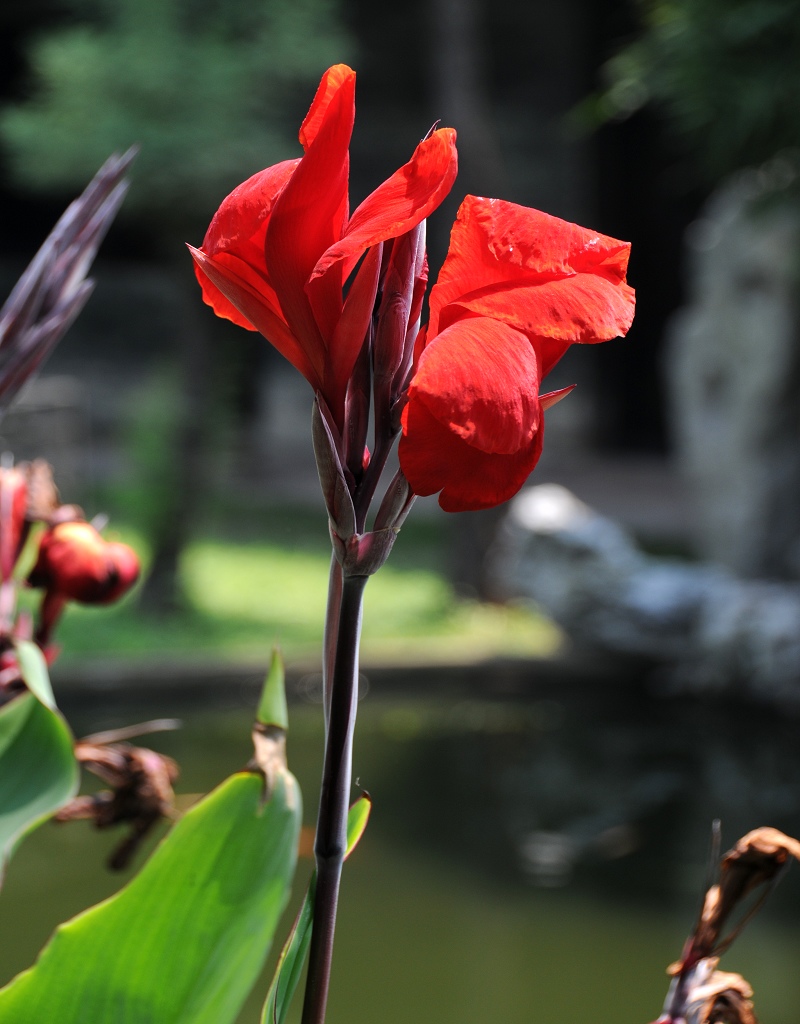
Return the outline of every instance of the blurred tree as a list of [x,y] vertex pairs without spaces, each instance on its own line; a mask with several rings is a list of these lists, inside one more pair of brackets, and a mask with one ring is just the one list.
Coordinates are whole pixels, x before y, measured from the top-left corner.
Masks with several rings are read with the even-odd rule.
[[177,566],[192,514],[202,490],[210,406],[220,376],[212,371],[208,319],[204,315],[183,240],[199,241],[218,203],[235,185],[259,169],[294,153],[291,126],[299,121],[319,76],[327,65],[343,59],[349,49],[333,0],[166,0],[64,0],[72,21],[35,38],[28,55],[31,72],[29,96],[0,114],[0,131],[11,173],[23,190],[57,193],[83,184],[108,154],[137,142],[141,146],[126,212],[149,237],[172,279],[182,327],[176,346],[183,390],[173,428],[174,470],[169,497],[152,521],[154,558],[148,583],[150,601],[162,610],[178,603]]
[[796,107],[800,90],[800,2],[796,0],[636,0],[642,27],[640,33],[605,64],[603,74],[608,87],[582,104],[578,115],[596,124],[609,119],[626,117],[650,102],[658,105],[672,129],[684,141],[694,174],[712,185],[735,169],[761,164],[782,150],[800,148],[800,118]]
[[303,99],[326,65],[342,58],[348,47],[338,24],[332,0],[263,0],[255,4],[250,0],[68,0],[76,22],[39,37],[30,49],[31,85],[29,99],[2,112],[0,132],[9,152],[11,171],[24,188],[57,192],[83,183],[110,151],[137,143],[142,147],[127,211],[152,218],[151,229],[159,236],[177,223],[205,221],[222,196],[246,175],[288,155],[299,86]]

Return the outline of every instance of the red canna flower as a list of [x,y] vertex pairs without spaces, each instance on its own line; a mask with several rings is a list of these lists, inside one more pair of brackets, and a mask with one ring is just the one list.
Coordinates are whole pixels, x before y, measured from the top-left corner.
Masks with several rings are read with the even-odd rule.
[[626,334],[634,315],[634,292],[625,282],[630,245],[533,210],[502,201],[467,196],[452,231],[449,251],[430,299],[430,324],[417,341],[414,372],[403,412],[399,454],[401,467],[413,491],[423,496],[440,492],[439,505],[450,512],[490,508],[508,499],[518,491],[541,456],[545,410],[568,393],[571,388],[540,396],[541,380],[573,343],[594,343]]
[[346,389],[371,318],[378,281],[379,253],[367,259],[345,301],[342,287],[366,249],[403,234],[420,224],[448,193],[456,176],[455,131],[447,128],[432,132],[416,149],[411,159],[348,215],[349,146],[355,114],[355,72],[339,64],[325,73],[298,135],[305,155],[264,169],[239,186],[226,198],[212,221],[200,250],[191,248],[204,299],[217,314],[247,328],[260,331],[307,379],[315,391],[321,393],[338,427],[342,429]]

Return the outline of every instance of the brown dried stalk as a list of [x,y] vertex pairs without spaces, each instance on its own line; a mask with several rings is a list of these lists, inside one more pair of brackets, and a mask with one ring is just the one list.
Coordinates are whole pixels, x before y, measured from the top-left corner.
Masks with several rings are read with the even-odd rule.
[[[751,1000],[752,989],[742,976],[716,970],[720,954],[728,948],[745,925],[760,907],[793,858],[800,861],[800,842],[773,828],[763,827],[748,833],[722,858],[719,868],[719,880],[707,890],[696,928],[686,941],[681,959],[667,970],[673,977],[662,1015],[655,1024],[757,1024]],[[749,895],[763,886],[761,895],[737,925],[723,938],[723,930],[733,913]]]

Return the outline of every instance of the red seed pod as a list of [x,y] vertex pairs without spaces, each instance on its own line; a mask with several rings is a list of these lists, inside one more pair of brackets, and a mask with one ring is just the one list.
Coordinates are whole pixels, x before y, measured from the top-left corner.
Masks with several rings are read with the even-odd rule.
[[125,544],[105,541],[90,523],[73,521],[58,524],[47,530],[41,539],[37,561],[28,579],[31,586],[44,588],[64,598],[83,603],[109,603],[119,598],[131,588],[138,578],[140,570],[138,558],[134,551]]

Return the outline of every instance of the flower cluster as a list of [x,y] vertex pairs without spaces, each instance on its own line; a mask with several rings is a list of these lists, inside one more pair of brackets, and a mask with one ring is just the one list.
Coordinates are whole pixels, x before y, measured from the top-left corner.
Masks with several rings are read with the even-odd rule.
[[[340,481],[338,498],[323,484],[334,529],[344,486],[353,503],[349,536],[358,536],[387,449],[401,431],[399,456],[406,492],[395,504],[407,510],[408,494],[438,494],[441,507],[451,512],[491,507],[508,499],[522,486],[541,454],[545,410],[570,390],[541,394],[541,381],[572,343],[594,343],[625,334],[634,316],[634,291],[625,283],[629,245],[528,208],[497,200],[467,196],[461,206],[443,267],[430,295],[429,324],[419,327],[427,275],[423,223],[452,187],[456,173],[455,133],[447,127],[430,132],[405,164],[348,215],[349,146],[355,114],[353,71],[340,64],[326,72],[299,134],[305,154],[261,171],[231,192],[215,215],[200,249],[191,248],[205,301],[221,316],[262,334],[304,375],[314,389],[330,446],[330,465]],[[370,400],[376,412],[372,452],[365,445]],[[398,520],[385,517],[387,527],[395,528]]]

